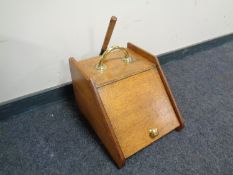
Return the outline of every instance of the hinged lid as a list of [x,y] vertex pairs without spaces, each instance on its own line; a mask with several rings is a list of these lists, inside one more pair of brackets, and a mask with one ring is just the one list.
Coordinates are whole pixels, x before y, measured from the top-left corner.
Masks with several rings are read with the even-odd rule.
[[97,70],[96,71],[96,66],[99,62],[100,56],[95,57],[80,61],[79,62],[80,69],[87,79],[92,79],[97,87],[101,87],[102,86],[110,83],[127,77],[150,69],[156,66],[154,64],[132,50],[128,48],[127,50],[129,54],[132,59],[132,63],[128,64],[124,63],[121,59],[123,57],[122,52],[118,51],[114,51],[106,60],[105,63],[108,67],[106,71],[101,72]]

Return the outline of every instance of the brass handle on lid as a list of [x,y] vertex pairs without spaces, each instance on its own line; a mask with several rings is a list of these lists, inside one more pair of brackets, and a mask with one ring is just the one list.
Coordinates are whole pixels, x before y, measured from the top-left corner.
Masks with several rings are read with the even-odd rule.
[[128,52],[126,48],[118,46],[115,46],[111,47],[104,52],[100,57],[100,61],[99,62],[96,66],[96,69],[100,71],[103,71],[107,69],[107,66],[103,63],[109,53],[113,52],[115,50],[119,50],[123,52],[124,53],[124,57],[122,59],[123,62],[127,64],[132,62],[132,61],[131,57],[130,57]]

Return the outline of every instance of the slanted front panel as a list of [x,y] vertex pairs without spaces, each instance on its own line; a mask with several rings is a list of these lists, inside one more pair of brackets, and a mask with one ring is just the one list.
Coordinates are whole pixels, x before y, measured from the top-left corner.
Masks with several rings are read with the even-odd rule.
[[[138,151],[166,134],[179,126],[179,123],[170,101],[164,87],[156,67],[149,70],[129,77],[104,86],[98,88],[99,94],[107,113],[114,131],[121,147],[123,153],[126,158],[130,156]],[[149,129],[153,128],[158,128],[159,134],[154,138],[149,137]]]

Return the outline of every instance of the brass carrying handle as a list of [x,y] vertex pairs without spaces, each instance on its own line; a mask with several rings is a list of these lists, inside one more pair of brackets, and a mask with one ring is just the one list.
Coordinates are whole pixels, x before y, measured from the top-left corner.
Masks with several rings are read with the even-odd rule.
[[124,58],[122,58],[122,61],[127,64],[132,62],[132,58],[128,56],[130,55],[129,54],[126,48],[118,46],[114,46],[112,47],[111,47],[104,52],[100,57],[100,60],[96,66],[96,69],[100,71],[103,71],[107,69],[107,67],[104,63],[105,58],[106,60],[107,55],[108,55],[115,50],[119,50],[123,52],[124,54]]

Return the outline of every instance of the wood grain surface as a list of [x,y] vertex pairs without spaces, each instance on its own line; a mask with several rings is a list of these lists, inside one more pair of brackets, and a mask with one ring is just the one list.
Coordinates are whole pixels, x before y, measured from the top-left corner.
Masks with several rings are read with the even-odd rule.
[[122,152],[114,132],[108,118],[107,117],[100,103],[98,94],[96,94],[95,86],[91,80],[88,80],[84,78],[82,73],[80,71],[79,64],[74,58],[70,58],[69,61],[73,87],[76,101],[79,109],[89,122],[102,142],[113,159],[116,163],[118,167],[122,167],[125,163],[125,159]]
[[[180,129],[184,127],[183,120],[165,76],[159,63],[157,57],[128,42],[127,49],[133,62],[129,64],[125,64],[121,59],[123,57],[122,52],[116,50],[112,53],[109,56],[104,62],[107,66],[107,70],[103,72],[97,71],[95,67],[100,58],[99,56],[80,61],[76,61],[74,58],[70,58],[70,67],[74,91],[77,103],[80,110],[90,123],[113,159],[119,167],[123,166],[127,158],[175,129]],[[150,137],[149,129],[157,128],[159,133],[155,138]]]
[[[164,87],[157,69],[153,68],[139,74],[134,75],[124,79],[102,87],[98,88],[98,91],[103,102],[105,108],[109,117],[117,138],[119,142],[124,155],[127,158],[138,151],[166,134],[179,126],[179,123],[168,96]],[[149,128],[157,128],[159,132],[159,136],[152,139],[149,135]]]

